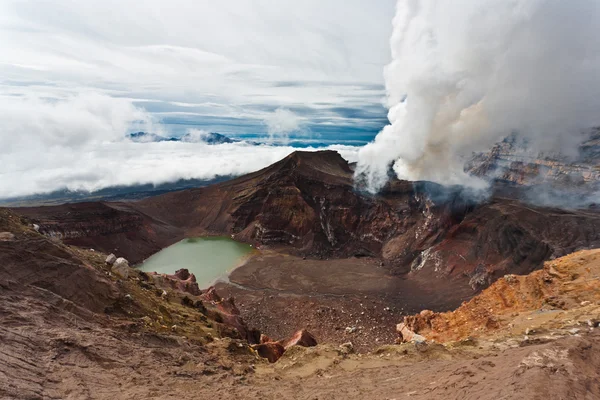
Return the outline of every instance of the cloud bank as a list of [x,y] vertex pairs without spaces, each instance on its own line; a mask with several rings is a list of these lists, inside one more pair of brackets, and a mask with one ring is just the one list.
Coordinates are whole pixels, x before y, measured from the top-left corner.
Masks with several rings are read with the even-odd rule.
[[484,150],[515,130],[534,150],[567,154],[576,150],[581,130],[600,124],[600,37],[597,33],[600,25],[600,3],[586,0],[559,1],[549,0],[465,0],[441,2],[432,0],[398,0],[391,39],[392,61],[385,69],[389,125],[380,132],[372,143],[360,150],[356,176],[358,182],[374,193],[386,183],[390,165],[401,179],[430,180],[444,184],[464,184],[477,187],[483,183],[466,175],[463,170],[465,158],[474,152]]
[[[0,197],[19,196],[62,189],[93,190],[109,186],[165,182],[182,178],[210,179],[217,175],[242,174],[265,166],[294,151],[288,146],[248,146],[244,142],[210,146],[198,142],[203,131],[236,136],[271,135],[273,143],[281,144],[286,138],[307,133],[302,140],[334,144],[343,137],[349,143],[365,143],[385,124],[384,90],[381,66],[390,61],[386,41],[390,34],[394,0],[379,0],[375,3],[358,0],[265,0],[216,2],[211,0],[64,0],[44,1],[2,0],[0,6]],[[186,135],[187,143],[132,143],[124,138],[126,133],[144,131],[168,137]],[[349,157],[356,149],[338,146]]]
[[[0,157],[2,164],[0,171],[0,198],[6,198],[50,192],[61,189],[84,191],[95,191],[106,187],[142,184],[158,184],[185,179],[197,179],[208,180],[218,176],[239,175],[255,171],[278,161],[297,149],[286,146],[252,145],[244,142],[210,145],[194,140],[186,142],[156,142],[136,143],[125,137],[128,132],[141,130],[160,133],[160,126],[150,114],[127,100],[89,93],[70,97],[63,100],[44,99],[37,97],[0,97],[0,120],[5,121],[0,133]],[[350,161],[356,161],[357,147],[335,145],[327,147],[336,150]],[[205,132],[191,129],[189,137],[200,139]]]

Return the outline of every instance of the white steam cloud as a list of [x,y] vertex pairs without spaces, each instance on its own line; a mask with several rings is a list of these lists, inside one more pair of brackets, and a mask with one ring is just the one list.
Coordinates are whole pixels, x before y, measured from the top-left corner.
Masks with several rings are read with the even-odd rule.
[[293,112],[284,108],[278,108],[273,113],[269,114],[264,118],[264,122],[267,127],[267,132],[271,141],[287,142],[291,133],[303,133],[303,130],[301,126],[301,118]]
[[484,150],[515,130],[537,150],[568,154],[576,149],[581,130],[600,124],[600,2],[585,0],[466,0],[446,1],[424,0],[398,0],[391,41],[392,61],[385,70],[389,124],[378,134],[375,140],[360,151],[356,175],[357,181],[374,193],[386,183],[389,166],[393,167],[399,178],[414,180],[424,179],[446,184],[464,184],[476,186],[482,183],[463,173],[464,159],[475,151]]
[[[83,191],[95,191],[107,187],[143,184],[160,184],[185,179],[212,179],[218,176],[239,175],[255,171],[281,159],[297,149],[286,146],[257,146],[242,142],[211,145],[201,142],[206,132],[192,129],[188,132],[189,142],[157,142],[137,143],[127,139],[127,133],[141,131],[163,134],[160,126],[145,110],[135,107],[130,101],[92,93],[61,99],[52,99],[33,97],[0,96],[0,118],[3,122],[0,132],[0,198],[6,198],[51,192],[60,189]],[[348,161],[357,161],[357,147],[337,145],[328,148],[339,151]]]

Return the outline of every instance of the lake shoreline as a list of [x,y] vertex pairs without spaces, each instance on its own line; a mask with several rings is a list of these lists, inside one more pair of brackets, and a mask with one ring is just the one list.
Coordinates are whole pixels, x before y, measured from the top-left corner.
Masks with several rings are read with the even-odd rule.
[[236,241],[226,236],[202,236],[185,238],[165,248],[149,257],[141,263],[134,267],[144,272],[162,274],[173,274],[180,269],[186,269],[195,276],[199,287],[207,288],[222,280],[228,280],[229,274],[239,267],[243,265],[259,251],[252,245]]

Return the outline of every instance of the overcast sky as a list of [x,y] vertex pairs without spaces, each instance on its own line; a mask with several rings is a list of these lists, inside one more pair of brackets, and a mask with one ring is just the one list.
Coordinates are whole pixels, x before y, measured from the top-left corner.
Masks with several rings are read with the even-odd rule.
[[259,129],[266,130],[264,121],[279,107],[294,112],[306,127],[319,131],[319,126],[359,125],[377,131],[385,122],[385,108],[381,105],[384,94],[382,68],[390,61],[389,41],[394,0],[365,1],[361,0],[230,0],[221,2],[202,0],[55,0],[51,1],[3,0],[0,4],[0,91],[3,96],[30,94],[52,97],[60,97],[90,89],[114,96],[129,98],[164,121],[199,123],[209,130],[232,132],[247,129],[253,132]]
[[[191,128],[228,134],[257,133],[277,137],[295,133],[321,139],[372,138],[387,123],[383,69],[390,60],[389,44],[395,0],[230,0],[226,1],[204,0],[55,0],[51,1],[1,0],[0,9],[0,198],[50,192],[57,189],[97,190],[108,186],[166,182],[184,178],[210,179],[218,175],[242,174],[264,167],[295,150],[290,147],[233,145],[207,146],[200,143],[132,143],[125,138],[126,133],[138,130],[181,135]],[[354,159],[357,149],[336,146],[348,159]]]

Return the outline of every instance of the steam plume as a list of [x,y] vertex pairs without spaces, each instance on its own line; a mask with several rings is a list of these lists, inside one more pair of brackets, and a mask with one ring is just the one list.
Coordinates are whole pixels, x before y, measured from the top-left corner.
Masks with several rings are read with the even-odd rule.
[[271,114],[266,117],[265,118],[264,122],[267,127],[270,142],[279,141],[283,143],[287,143],[289,139],[289,135],[292,133],[303,133],[303,130],[301,126],[301,119],[293,112],[284,108],[278,108]]
[[389,166],[393,167],[399,178],[414,180],[423,179],[445,184],[483,185],[480,181],[463,172],[464,159],[475,151],[482,151],[515,130],[538,151],[569,153],[575,151],[581,136],[578,131],[598,124],[600,120],[600,37],[597,33],[600,25],[600,2],[585,0],[465,0],[449,1],[421,0],[399,0],[393,22],[393,33],[391,39],[392,61],[385,70],[389,124],[378,134],[374,141],[360,151],[356,174],[357,181],[374,193],[386,183]]

